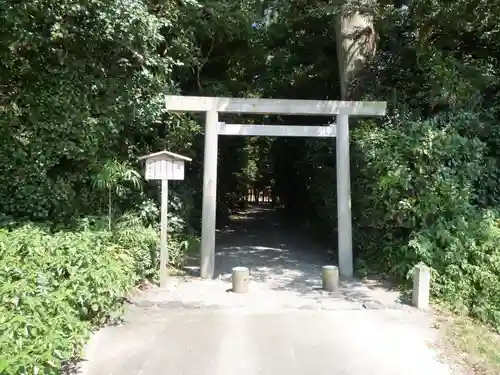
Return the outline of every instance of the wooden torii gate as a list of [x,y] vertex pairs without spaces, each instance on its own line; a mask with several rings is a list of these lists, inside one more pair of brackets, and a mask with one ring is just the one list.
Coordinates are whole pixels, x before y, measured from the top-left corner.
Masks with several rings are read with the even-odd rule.
[[[386,112],[386,102],[364,102],[307,100],[209,97],[187,96],[166,96],[166,110],[172,112],[206,112],[204,151],[201,256],[200,272],[202,278],[214,278],[215,250],[217,169],[218,135],[313,137],[336,137],[338,236],[339,271],[342,276],[353,277],[353,262],[349,148],[349,116],[383,116]],[[219,113],[293,115],[337,117],[334,125],[319,126],[229,124],[219,122]]]

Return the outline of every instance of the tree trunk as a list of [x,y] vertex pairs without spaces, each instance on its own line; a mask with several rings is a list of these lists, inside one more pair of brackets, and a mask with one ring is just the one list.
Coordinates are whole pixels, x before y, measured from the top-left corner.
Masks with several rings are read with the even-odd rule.
[[112,192],[110,188],[108,191],[108,228],[110,232],[112,228]]
[[[342,4],[336,20],[337,53],[338,59],[341,96],[341,100],[351,100],[356,89],[359,84],[358,75],[366,65],[367,62],[374,57],[376,50],[376,35],[373,23],[373,17],[368,14],[361,14],[353,9],[349,5],[349,0],[345,0]],[[374,3],[376,0],[369,0]]]

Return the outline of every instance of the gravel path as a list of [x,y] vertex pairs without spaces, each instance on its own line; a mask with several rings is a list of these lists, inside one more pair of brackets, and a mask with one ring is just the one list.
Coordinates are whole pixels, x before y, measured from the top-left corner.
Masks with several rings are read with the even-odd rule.
[[[210,280],[188,277],[171,278],[171,286],[165,290],[152,291],[140,304],[146,306],[156,303],[173,306],[193,306],[242,308],[256,310],[262,310],[290,308],[311,309],[361,309],[365,308],[378,309],[382,308],[405,309],[410,308],[398,302],[400,295],[375,280],[366,280],[362,282],[355,280],[343,280],[339,293],[328,293],[321,290],[321,266],[331,263],[324,249],[317,246],[297,230],[291,230],[284,226],[275,211],[264,206],[256,206],[234,217],[230,227],[218,233],[215,267],[216,279]],[[241,295],[231,293],[231,271],[234,266],[244,266],[249,268],[251,276],[250,293]]]
[[[328,262],[324,251],[314,246],[298,233],[280,226],[277,216],[269,209],[257,207],[239,216],[232,226],[218,235],[216,265],[217,279],[205,281],[195,277],[171,277],[171,285],[166,289],[153,288],[137,298],[129,310],[124,325],[101,330],[90,341],[86,351],[88,361],[84,362],[79,371],[85,375],[221,375],[237,373],[241,375],[313,374],[322,375],[425,375],[457,375],[462,373],[439,360],[439,353],[433,348],[437,341],[437,330],[430,328],[430,316],[399,302],[399,295],[375,281],[343,281],[341,290],[337,293],[325,293],[319,289],[321,266]],[[250,293],[237,295],[229,291],[231,269],[235,266],[248,266],[251,271]]]

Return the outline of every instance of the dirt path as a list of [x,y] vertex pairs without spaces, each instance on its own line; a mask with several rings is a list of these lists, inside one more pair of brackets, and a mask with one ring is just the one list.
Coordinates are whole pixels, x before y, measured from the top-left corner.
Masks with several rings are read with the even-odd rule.
[[[169,289],[153,289],[138,299],[128,312],[126,324],[99,331],[87,346],[88,360],[82,368],[82,373],[90,375],[132,374],[220,375],[237,373],[241,375],[302,374],[308,373],[357,375],[366,373],[385,375],[449,375],[460,373],[438,360],[439,354],[432,348],[437,339],[437,330],[430,328],[430,316],[399,302],[399,294],[373,281],[343,281],[340,293],[326,293],[319,289],[321,266],[326,263],[325,252],[313,245],[302,235],[281,226],[274,212],[261,207],[257,207],[239,216],[232,226],[218,235],[216,264],[217,278],[213,280],[185,277],[172,278]],[[230,292],[230,273],[233,266],[248,266],[251,271],[251,287],[248,294],[236,295]]]
[[[399,303],[399,293],[390,290],[374,280],[362,282],[354,280],[342,282],[342,287],[339,293],[327,293],[321,290],[321,266],[331,263],[324,249],[320,248],[299,231],[291,229],[284,225],[275,211],[265,206],[256,206],[232,218],[232,226],[218,233],[217,238],[215,268],[216,278],[212,280],[201,280],[197,278],[176,278],[171,280],[172,286],[166,291],[157,291],[157,295],[150,295],[148,300],[166,303],[209,306],[242,307],[254,310],[290,308],[313,309],[352,309],[375,308],[408,309],[408,306]],[[244,266],[250,268],[251,278],[251,293],[244,295],[236,295],[229,292],[231,285],[231,271],[234,266]]]

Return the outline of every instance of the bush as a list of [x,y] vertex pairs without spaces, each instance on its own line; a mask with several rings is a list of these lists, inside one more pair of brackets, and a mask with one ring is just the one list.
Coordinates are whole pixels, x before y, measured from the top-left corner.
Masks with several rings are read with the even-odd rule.
[[104,231],[85,230],[77,232],[62,231],[54,234],[35,226],[27,225],[12,231],[0,230],[0,325],[2,329],[0,340],[0,374],[58,374],[62,362],[77,357],[91,330],[118,317],[121,311],[123,297],[151,266],[137,263],[132,255],[138,247],[147,248],[151,243],[143,244],[145,230],[132,241],[123,241],[114,234]]
[[488,175],[493,170],[486,166],[488,148],[483,142],[469,134],[465,134],[459,129],[466,129],[470,116],[460,113],[454,116],[440,116],[424,121],[413,121],[396,119],[382,126],[373,127],[368,124],[358,130],[354,135],[360,169],[355,202],[357,245],[362,255],[372,265],[376,265],[403,279],[417,262],[423,261],[433,269],[432,294],[448,304],[456,311],[467,313],[500,329],[500,229],[498,225],[498,215],[477,205],[477,191],[482,188],[481,181],[491,181]]
[[[62,229],[52,234],[50,225],[45,226],[28,224],[11,230],[0,229],[0,328],[0,374],[58,374],[62,362],[77,358],[91,331],[106,323],[116,321],[122,313],[123,298],[131,288],[144,278],[157,279],[159,264],[159,231],[155,206],[148,202],[138,213],[128,213],[117,220],[114,232],[107,231],[107,218],[87,217],[79,220],[72,231]],[[182,219],[173,212],[169,218],[169,239],[170,265],[182,266],[191,250],[196,249],[197,237],[188,233]]]
[[476,210],[469,212],[467,216],[463,216],[447,220],[443,220],[428,228],[423,228],[412,235],[408,245],[402,248],[407,251],[416,255],[432,266],[434,270],[433,281],[433,291],[436,296],[447,303],[457,312],[468,314],[485,323],[492,324],[496,329],[500,329],[500,248],[500,229],[498,225],[498,215],[492,212]]
[[141,225],[137,218],[132,216],[128,217],[127,216],[119,221],[113,233],[113,241],[124,248],[131,249],[130,255],[134,269],[134,273],[148,279],[155,279],[157,275],[159,263],[159,233],[154,227]]
[[[152,226],[144,226],[138,223],[138,218],[133,216],[125,216],[122,220],[117,223],[117,227],[113,235],[113,239],[117,244],[134,250],[130,255],[133,259],[133,263],[135,268],[135,273],[149,279],[158,279],[159,261],[159,233],[160,229],[158,225]],[[168,238],[169,260],[169,266],[176,268],[180,268],[185,264],[187,257],[197,249],[198,237],[174,230],[169,225]]]
[[[153,201],[147,200],[140,205],[136,211],[131,211],[123,215],[117,222],[114,234],[114,240],[119,244],[134,249],[132,255],[137,273],[151,279],[157,279],[159,266],[159,242],[160,224],[159,209]],[[184,218],[190,217],[192,208],[189,197],[172,190],[169,197],[168,224],[168,234],[169,266],[179,268],[184,265],[189,255],[197,250],[199,239]]]

